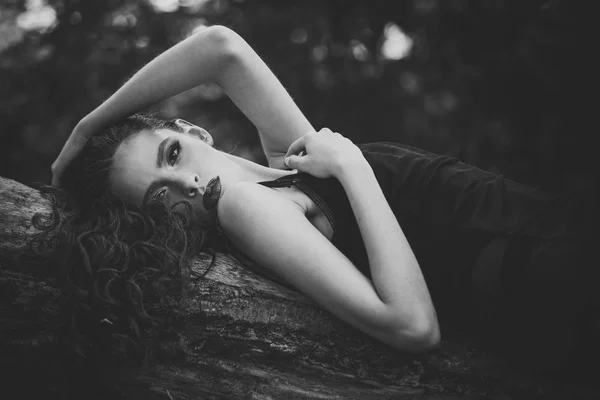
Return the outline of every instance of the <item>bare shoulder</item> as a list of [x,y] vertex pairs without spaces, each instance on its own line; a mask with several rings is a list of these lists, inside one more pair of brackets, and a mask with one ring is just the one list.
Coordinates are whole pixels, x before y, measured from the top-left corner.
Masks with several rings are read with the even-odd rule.
[[269,221],[278,221],[283,222],[286,220],[300,218],[306,219],[300,208],[294,203],[270,189],[258,184],[251,182],[239,182],[227,188],[219,202],[218,213],[219,221],[226,233],[231,234],[241,233],[259,228]]

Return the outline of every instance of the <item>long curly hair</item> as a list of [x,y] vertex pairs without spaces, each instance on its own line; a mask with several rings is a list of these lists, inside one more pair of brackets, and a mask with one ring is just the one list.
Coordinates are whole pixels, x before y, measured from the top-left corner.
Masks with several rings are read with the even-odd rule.
[[214,241],[210,232],[192,223],[190,204],[185,205],[185,212],[176,212],[160,201],[151,201],[145,206],[129,205],[110,194],[108,182],[115,152],[122,142],[146,130],[164,129],[181,130],[173,123],[148,116],[134,115],[123,120],[92,137],[85,147],[69,165],[62,178],[60,189],[45,187],[41,190],[53,200],[52,216],[36,215],[32,222],[41,232],[32,243],[34,250],[53,262],[62,292],[63,325],[59,335],[61,343],[82,357],[109,355],[147,360],[156,340],[178,321],[177,308],[185,281],[195,276],[190,267],[191,258],[199,252],[214,248]]

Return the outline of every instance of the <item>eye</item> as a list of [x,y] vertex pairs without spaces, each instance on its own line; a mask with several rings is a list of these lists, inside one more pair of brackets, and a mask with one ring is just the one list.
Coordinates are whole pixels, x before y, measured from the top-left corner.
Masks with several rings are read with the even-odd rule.
[[174,141],[172,145],[169,148],[167,154],[167,160],[169,164],[169,165],[173,166],[178,160],[180,156],[181,151],[181,147],[179,141]]
[[154,195],[154,199],[159,200],[164,200],[164,199],[166,195],[166,189],[161,189]]

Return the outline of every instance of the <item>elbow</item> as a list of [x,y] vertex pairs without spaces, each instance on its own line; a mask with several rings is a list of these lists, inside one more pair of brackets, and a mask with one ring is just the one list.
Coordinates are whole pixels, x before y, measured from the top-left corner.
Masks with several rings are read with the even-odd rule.
[[436,315],[432,317],[425,317],[419,318],[407,326],[405,322],[402,329],[396,330],[394,337],[394,342],[399,349],[414,353],[421,353],[433,350],[440,346],[441,338],[441,334]]
[[436,349],[440,345],[441,339],[441,334],[437,320],[433,323],[429,323],[421,327],[415,328],[412,334],[413,347],[413,351],[420,353],[425,352]]
[[245,41],[235,32],[229,28],[219,25],[214,25],[199,31],[196,35],[199,46],[210,46],[213,51],[219,58],[225,62],[229,62],[238,59],[245,43]]

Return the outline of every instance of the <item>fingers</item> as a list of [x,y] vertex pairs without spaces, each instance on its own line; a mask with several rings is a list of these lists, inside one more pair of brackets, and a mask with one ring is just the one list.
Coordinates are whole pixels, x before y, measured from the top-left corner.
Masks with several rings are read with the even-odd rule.
[[307,153],[306,148],[311,140],[316,137],[321,136],[327,137],[334,136],[344,137],[338,133],[333,132],[328,128],[322,128],[318,133],[314,131],[310,132],[293,142],[289,147],[284,158],[284,164],[291,169],[299,169],[306,161],[305,156]]
[[[306,134],[292,143],[289,148],[285,156],[287,157],[293,154],[297,154],[304,150],[308,141],[312,136],[318,133],[315,131],[311,131]],[[326,128],[322,128],[319,132],[334,133],[330,129]]]
[[52,186],[57,188],[60,187],[60,180],[65,168],[65,164],[67,164],[70,162],[64,154],[64,149],[54,162],[51,167],[52,175]]
[[284,162],[286,166],[287,166],[291,169],[296,169],[300,170],[301,169],[304,162],[305,162],[305,158],[303,156],[295,155],[291,155],[284,158]]
[[55,188],[59,188],[60,186],[60,181],[58,176],[53,176],[52,179],[51,186]]
[[52,165],[51,167],[52,175],[52,186],[57,188],[60,187],[60,180],[66,166],[72,159],[64,155],[61,153]]
[[340,133],[332,131],[332,130],[326,127],[319,130],[318,134],[327,134],[332,135],[337,137],[341,136],[343,137]]
[[61,151],[51,167],[52,175],[52,187],[60,187],[60,180],[66,167],[84,147],[88,139],[76,134],[72,134],[67,140]]
[[291,144],[285,156],[285,158],[289,157],[290,155],[294,155],[300,153],[303,149],[304,151],[307,138],[307,134],[296,140]]
[[56,160],[52,165],[51,169],[52,173],[52,180],[51,185],[56,188],[60,187],[60,179],[63,171],[59,164],[58,164]]
[[[306,134],[292,143],[289,148],[285,156],[287,157],[293,154],[297,154],[304,150],[306,146],[308,140],[310,140],[312,136],[318,134],[314,130]],[[323,128],[318,132],[321,133],[332,134],[337,136],[341,136],[339,133],[333,132],[328,128]]]

